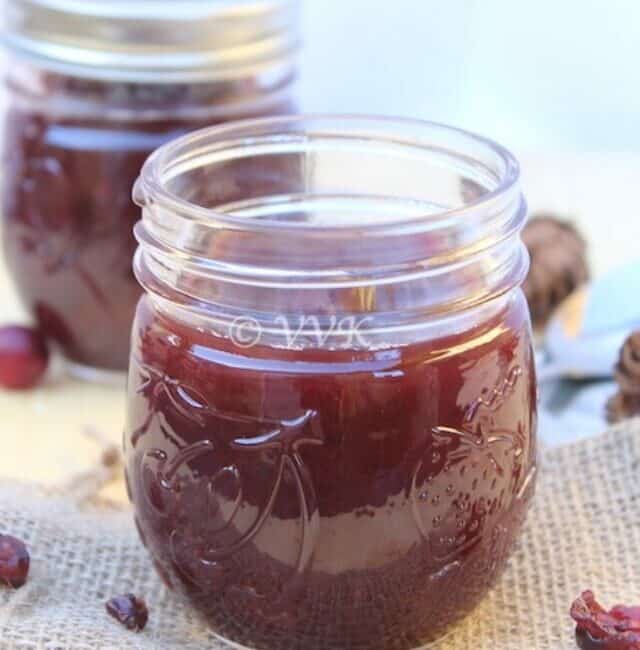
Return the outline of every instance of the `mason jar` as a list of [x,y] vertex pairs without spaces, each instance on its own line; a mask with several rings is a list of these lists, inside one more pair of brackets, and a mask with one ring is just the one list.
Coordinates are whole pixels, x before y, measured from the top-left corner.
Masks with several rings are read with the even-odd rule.
[[519,235],[526,215],[516,160],[498,144],[455,129],[424,122],[351,117],[288,117],[250,121],[200,131],[161,147],[145,164],[134,193],[144,213],[137,227],[136,275],[145,290],[134,322],[125,437],[127,483],[141,537],[166,585],[185,596],[220,636],[246,646],[273,649],[348,649],[406,650],[437,639],[474,608],[500,575],[523,523],[536,477],[536,387],[528,309],[520,288],[529,263]]
[[140,291],[130,268],[135,245],[132,229],[140,214],[130,197],[132,186],[146,157],[161,144],[193,129],[239,118],[292,112],[297,42],[297,0],[233,0],[219,3],[208,0],[165,0],[93,2],[74,0],[10,0],[5,5],[6,78],[8,103],[4,119],[2,212],[5,257],[19,293],[40,327],[76,367],[126,370],[132,319]]

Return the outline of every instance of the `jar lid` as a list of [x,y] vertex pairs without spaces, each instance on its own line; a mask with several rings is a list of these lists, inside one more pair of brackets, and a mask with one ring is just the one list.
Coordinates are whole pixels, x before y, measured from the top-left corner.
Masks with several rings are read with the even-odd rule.
[[236,79],[282,68],[291,68],[299,44],[298,27],[299,0],[7,0],[4,4],[4,42],[7,47],[35,59],[43,67],[75,76],[138,82],[196,81]]

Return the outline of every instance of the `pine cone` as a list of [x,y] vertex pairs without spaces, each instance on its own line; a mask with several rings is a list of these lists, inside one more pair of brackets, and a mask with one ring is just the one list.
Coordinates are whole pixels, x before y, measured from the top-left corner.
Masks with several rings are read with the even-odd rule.
[[640,330],[631,334],[626,340],[621,349],[618,363],[615,368],[615,377],[619,385],[620,392],[626,395],[632,395],[637,396],[640,400]]
[[615,368],[615,378],[618,384],[619,390],[607,403],[606,408],[607,419],[611,424],[640,414],[640,330],[631,334],[624,343],[621,349],[618,362]]
[[550,214],[539,214],[531,218],[523,230],[522,237],[531,257],[531,267],[523,288],[529,304],[534,325],[543,325],[557,306],[578,287],[589,279],[589,271],[586,256],[587,246],[585,241],[572,223],[560,219]]
[[612,424],[616,423],[635,416],[640,415],[640,395],[626,394],[619,391],[608,400],[606,406],[606,411],[607,421]]

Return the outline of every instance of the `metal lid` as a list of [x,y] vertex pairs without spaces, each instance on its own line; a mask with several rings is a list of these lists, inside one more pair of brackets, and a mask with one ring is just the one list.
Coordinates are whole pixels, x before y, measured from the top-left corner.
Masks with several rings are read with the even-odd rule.
[[290,68],[298,48],[298,26],[299,0],[5,0],[3,37],[6,46],[34,59],[43,67],[76,76],[140,82],[235,79],[281,68]]

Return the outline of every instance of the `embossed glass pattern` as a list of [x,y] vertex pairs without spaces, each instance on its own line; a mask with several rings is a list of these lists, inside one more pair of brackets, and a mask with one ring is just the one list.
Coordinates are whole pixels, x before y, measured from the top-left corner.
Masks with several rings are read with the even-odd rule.
[[145,164],[135,195],[143,207],[143,219],[137,226],[136,275],[146,290],[134,323],[125,442],[128,486],[142,538],[167,585],[185,595],[220,635],[251,648],[407,650],[438,638],[477,604],[500,574],[521,527],[534,489],[536,465],[536,390],[527,307],[519,287],[528,265],[519,235],[525,213],[515,160],[500,147],[475,136],[433,124],[376,119],[315,117],[264,120],[203,131],[165,146]]

